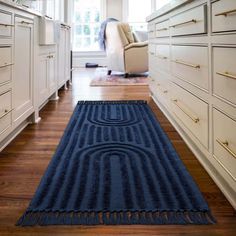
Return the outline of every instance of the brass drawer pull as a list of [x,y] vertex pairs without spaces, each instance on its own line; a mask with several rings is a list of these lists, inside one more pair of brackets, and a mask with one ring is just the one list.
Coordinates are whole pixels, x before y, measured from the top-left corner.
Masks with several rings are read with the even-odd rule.
[[229,144],[228,141],[223,142],[218,139],[215,140],[219,143],[217,144],[219,144],[229,153],[236,159],[236,153],[232,150],[229,148]]
[[229,74],[228,72],[223,72],[225,73],[220,72],[216,72],[216,74],[227,77],[232,79],[236,79],[236,75]]
[[172,62],[176,62],[175,63],[187,66],[197,69],[200,69],[200,65],[188,63],[180,60],[175,60]]
[[5,64],[0,66],[0,68],[2,68],[14,65],[13,63],[7,64],[6,62]]
[[161,55],[157,55],[158,58],[161,59],[165,60],[169,58],[168,57]]
[[13,109],[9,110],[5,109],[4,112],[0,117],[1,120],[3,118],[11,112],[13,111]]
[[20,23],[18,24],[27,25],[33,25],[33,23],[25,21],[21,21],[17,23]]
[[222,16],[222,15],[226,17],[227,17],[227,15],[234,13],[236,13],[236,9],[232,9],[234,10],[225,11],[214,15],[217,16]]
[[187,24],[194,23],[194,24],[198,22],[197,21],[196,19],[194,19],[184,22],[172,25],[170,27],[174,28],[180,26]]
[[173,99],[175,100],[172,100],[176,106],[178,106],[180,109],[181,110],[195,123],[197,123],[201,120],[199,118],[194,116],[194,115],[189,114],[185,109],[179,102],[177,99]]
[[8,24],[0,23],[0,26],[10,27],[14,27],[14,25],[10,24]]
[[156,29],[156,31],[165,31],[169,29],[165,27],[165,28]]

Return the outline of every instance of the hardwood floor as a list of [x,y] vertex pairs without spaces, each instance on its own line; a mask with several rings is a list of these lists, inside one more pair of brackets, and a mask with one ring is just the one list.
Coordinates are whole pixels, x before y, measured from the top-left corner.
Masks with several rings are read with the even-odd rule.
[[40,113],[42,120],[39,124],[33,124],[24,129],[22,133],[15,138],[0,154],[0,235],[23,235],[21,236],[33,235],[129,235],[133,234],[138,235],[191,235],[195,236],[200,235],[236,235],[236,216],[235,212],[218,188],[199,163],[178,134],[155,104],[150,99],[149,103],[164,130],[165,130],[186,166],[198,185],[218,222],[216,225],[202,226],[139,226],[70,226],[48,227],[32,227],[24,228],[14,226],[17,220],[25,210],[32,198],[42,176],[58,144],[75,106],[78,100],[101,100],[142,99],[149,100],[148,86],[100,87],[89,87],[90,78],[93,76],[94,70],[79,70],[74,72],[73,85],[68,91],[62,90],[59,92],[60,98],[59,102],[51,101],[44,107]]

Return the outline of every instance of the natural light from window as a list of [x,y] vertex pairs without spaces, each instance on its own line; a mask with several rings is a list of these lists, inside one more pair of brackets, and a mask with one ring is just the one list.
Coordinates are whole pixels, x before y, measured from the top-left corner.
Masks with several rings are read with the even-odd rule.
[[146,31],[147,29],[146,17],[151,14],[152,10],[152,0],[128,0],[128,21],[133,31],[134,30],[139,30]]
[[101,0],[74,0],[74,10],[73,8],[74,13],[73,42],[73,51],[99,51],[98,38],[98,34],[100,29],[101,15]]
[[172,1],[170,0],[156,0],[156,9],[158,10],[159,9],[168,3]]

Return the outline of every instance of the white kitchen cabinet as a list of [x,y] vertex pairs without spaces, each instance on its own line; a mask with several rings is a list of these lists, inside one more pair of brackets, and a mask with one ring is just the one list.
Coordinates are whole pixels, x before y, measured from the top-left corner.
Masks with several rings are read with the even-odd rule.
[[69,27],[65,25],[61,25],[60,34],[60,41],[58,45],[58,89],[65,85],[66,83],[70,78],[70,27]]
[[33,82],[32,77],[32,67],[33,59],[32,61],[33,39],[33,20],[25,18],[16,16],[15,19],[15,39],[14,62],[14,68],[13,91],[13,122],[17,124],[21,123],[29,114],[31,109],[33,109],[33,103],[32,86]]
[[49,53],[40,55],[39,58],[38,77],[37,76],[38,86],[38,96],[39,106],[41,106],[52,94],[56,92],[57,88],[56,71],[56,55],[54,51],[53,53]]
[[65,58],[66,50],[66,31],[65,27],[61,26],[60,33],[60,41],[58,47],[58,88],[62,87],[65,83],[66,82],[65,75],[65,66],[66,56]]
[[[149,76],[151,77],[150,88],[152,97],[178,131],[193,152],[236,210],[236,153],[236,95],[236,33],[235,15],[236,0],[193,0],[191,1],[181,1],[173,8],[170,6],[154,13],[148,17],[149,41]],[[156,25],[156,34],[153,35],[153,25]],[[170,58],[170,68],[168,65],[168,58]],[[167,33],[170,26],[170,34]],[[170,22],[169,27],[167,22]]]

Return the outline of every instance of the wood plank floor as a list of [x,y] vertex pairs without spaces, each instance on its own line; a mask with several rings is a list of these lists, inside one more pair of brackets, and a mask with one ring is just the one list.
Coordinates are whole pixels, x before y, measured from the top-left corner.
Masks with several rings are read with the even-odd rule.
[[[40,113],[42,120],[39,124],[33,124],[24,129],[22,133],[15,138],[0,154],[0,235],[20,235],[24,236],[31,235],[117,235],[191,235],[195,236],[212,235],[220,235],[225,236],[232,235],[236,235],[236,216],[235,212],[223,195],[199,163],[178,134],[155,104],[149,98],[148,86],[104,87],[89,87],[89,82],[94,72],[93,70],[79,70],[74,72],[73,85],[66,91],[62,90],[59,94],[61,99],[57,102],[51,101],[44,107]],[[75,106],[78,100],[114,100],[117,99],[143,99],[148,100],[150,105],[164,130],[165,130],[186,166],[198,185],[218,222],[216,225],[204,226],[115,226],[75,226],[45,227],[33,227],[23,228],[14,226],[17,220],[25,210],[32,198],[42,176],[58,144]]]

